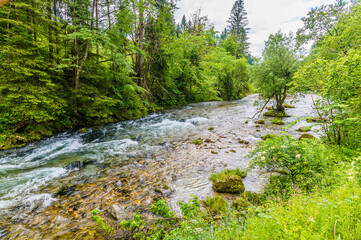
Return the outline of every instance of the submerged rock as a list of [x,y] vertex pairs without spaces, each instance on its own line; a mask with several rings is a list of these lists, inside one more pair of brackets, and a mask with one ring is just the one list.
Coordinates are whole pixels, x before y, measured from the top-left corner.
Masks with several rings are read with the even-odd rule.
[[241,177],[239,176],[226,176],[225,178],[221,179],[216,179],[213,183],[213,189],[215,192],[222,193],[241,193],[245,191],[245,188]]
[[91,160],[87,161],[79,161],[73,162],[65,166],[64,168],[67,170],[81,169],[87,166],[88,165],[93,165],[97,163],[95,160]]
[[60,196],[69,196],[73,194],[76,190],[76,185],[72,185],[74,186],[65,186],[60,189],[55,195],[55,197]]

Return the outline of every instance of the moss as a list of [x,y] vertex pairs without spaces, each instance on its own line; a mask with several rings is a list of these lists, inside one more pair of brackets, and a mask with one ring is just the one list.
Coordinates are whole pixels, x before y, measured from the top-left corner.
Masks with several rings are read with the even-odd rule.
[[271,107],[266,107],[267,110],[273,110],[273,108]]
[[211,153],[214,154],[218,154],[218,152],[212,150]]
[[257,120],[253,123],[258,124],[265,124],[265,121],[262,119],[258,120]]
[[302,136],[300,136],[299,140],[306,139],[314,139],[315,137],[313,135],[307,133],[303,134]]
[[241,177],[237,176],[227,176],[222,180],[216,179],[213,183],[213,189],[215,192],[222,193],[239,193],[244,192],[245,188]]
[[213,131],[214,129],[214,127],[212,127],[208,128],[209,131]]
[[295,106],[287,104],[284,104],[284,108],[295,108]]
[[289,115],[288,115],[284,112],[280,112],[275,110],[271,110],[266,112],[262,115],[269,117],[279,117],[277,118],[289,117]]
[[205,209],[212,215],[217,215],[227,211],[229,207],[229,205],[225,199],[221,196],[216,194],[214,198],[209,197],[204,201],[202,203]]
[[256,132],[261,132],[261,130],[259,129],[257,129]]
[[284,125],[285,123],[281,120],[283,119],[277,118],[275,118],[271,120],[272,123],[278,125]]
[[301,127],[295,131],[302,132],[307,132],[311,131],[310,127]]
[[328,119],[324,119],[319,117],[310,117],[306,118],[306,121],[309,123],[315,122],[319,123],[322,122],[326,122],[330,121]]
[[259,125],[254,126],[257,128],[258,128],[262,127]]
[[193,141],[192,143],[196,145],[200,145],[203,144],[203,138],[200,137],[194,140]]
[[249,122],[250,121],[245,121],[245,124],[248,124]]
[[241,139],[238,139],[238,143],[241,144],[249,144],[249,142]]
[[262,140],[266,140],[271,138],[277,136],[276,134],[267,134],[261,137]]
[[236,153],[236,151],[232,149],[233,150],[229,150],[231,151],[229,152]]
[[213,188],[215,192],[222,193],[239,193],[244,192],[245,188],[243,183],[242,178],[245,178],[247,176],[247,172],[236,169],[231,170],[226,168],[223,172],[215,173],[210,175],[210,179],[213,183]]
[[83,128],[79,130],[79,133],[86,133],[87,132],[86,128]]

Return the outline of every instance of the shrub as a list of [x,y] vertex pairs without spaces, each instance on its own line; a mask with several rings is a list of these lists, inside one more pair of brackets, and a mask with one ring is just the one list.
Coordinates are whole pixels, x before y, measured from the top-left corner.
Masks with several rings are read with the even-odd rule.
[[271,177],[267,191],[274,193],[288,194],[295,185],[305,191],[311,191],[316,185],[321,186],[329,186],[335,184],[340,178],[338,169],[341,161],[341,154],[338,154],[339,150],[337,148],[326,146],[320,141],[314,140],[308,140],[300,141],[287,135],[276,136],[263,142],[259,142],[250,156],[254,157],[250,165],[251,168],[257,167],[269,173],[274,173]]

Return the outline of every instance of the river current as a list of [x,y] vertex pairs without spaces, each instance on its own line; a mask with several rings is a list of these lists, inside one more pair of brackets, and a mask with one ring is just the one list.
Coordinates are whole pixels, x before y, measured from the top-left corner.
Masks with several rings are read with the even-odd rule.
[[[196,195],[202,199],[213,194],[211,183],[208,179],[210,173],[227,168],[246,168],[250,160],[247,156],[250,150],[263,134],[284,132],[284,126],[273,125],[266,117],[266,124],[258,126],[254,122],[258,107],[253,105],[258,99],[258,95],[252,95],[243,99],[230,102],[214,102],[191,104],[179,109],[167,110],[162,113],[153,114],[141,119],[113,124],[107,126],[90,128],[85,133],[73,132],[64,133],[45,140],[30,144],[26,147],[0,152],[0,238],[19,239],[25,236],[34,239],[53,239],[55,235],[65,239],[80,236],[85,232],[91,209],[98,208],[103,209],[112,204],[120,204],[126,212],[149,205],[156,196],[166,197],[173,209],[177,209],[176,202],[189,200],[191,195]],[[284,118],[285,124],[313,115],[311,94],[302,98],[290,99],[286,101],[296,107],[285,110],[292,117]],[[250,172],[245,181],[246,191],[261,192],[267,178],[255,170]],[[310,124],[303,120],[286,131],[296,137],[301,136],[295,129]],[[206,142],[198,147],[192,141],[201,136]],[[72,229],[75,222],[81,223],[84,228]],[[60,235],[62,228],[65,235]]]

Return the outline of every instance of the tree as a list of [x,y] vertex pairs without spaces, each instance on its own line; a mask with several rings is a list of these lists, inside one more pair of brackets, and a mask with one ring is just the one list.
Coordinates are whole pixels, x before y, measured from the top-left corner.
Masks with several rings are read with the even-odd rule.
[[[354,3],[351,7],[342,11],[335,21],[332,25],[332,31],[326,31],[319,36],[312,53],[312,58],[303,65],[295,75],[294,87],[296,91],[304,92],[311,89],[317,92],[322,98],[315,100],[315,106],[319,118],[328,121],[323,121],[320,125],[328,141],[340,145],[345,145],[355,149],[360,146],[361,133],[360,129],[361,123],[360,119],[361,103],[361,97],[360,93],[361,85],[361,56],[361,50],[360,52],[361,41],[359,37],[361,34],[361,28],[359,23],[361,18],[361,6],[359,1]],[[324,7],[325,15],[329,16],[334,14],[333,8],[329,7]],[[303,29],[307,32],[313,32],[314,25],[308,25],[306,21]]]
[[269,99],[274,97],[276,100],[276,110],[280,112],[284,112],[283,104],[287,96],[287,92],[290,87],[289,85],[292,81],[293,76],[297,69],[298,59],[296,54],[292,35],[287,36],[279,31],[275,34],[271,34],[266,42],[264,51],[263,52],[263,61],[259,64],[254,65],[253,76],[256,86],[264,98]]
[[236,57],[240,58],[242,56],[246,56],[248,52],[249,46],[248,40],[247,33],[249,30],[249,28],[247,28],[248,22],[247,17],[247,13],[244,7],[244,3],[243,0],[236,0],[231,11],[231,13],[228,21],[227,32],[235,35],[239,46]]

